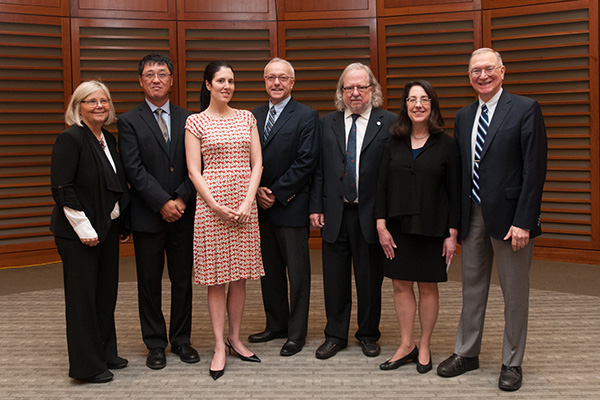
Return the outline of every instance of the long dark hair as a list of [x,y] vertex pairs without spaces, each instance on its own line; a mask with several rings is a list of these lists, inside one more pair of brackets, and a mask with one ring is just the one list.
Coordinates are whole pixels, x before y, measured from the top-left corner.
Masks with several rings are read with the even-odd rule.
[[220,60],[211,62],[205,67],[200,97],[201,112],[207,109],[210,103],[210,91],[207,89],[206,82],[212,82],[215,75],[220,69],[225,68],[229,68],[233,73],[234,71],[230,64],[225,61]]
[[427,80],[416,80],[410,81],[405,85],[402,101],[403,100],[402,106],[398,114],[398,119],[392,127],[390,133],[394,136],[402,136],[409,135],[412,130],[412,122],[408,116],[407,105],[407,99],[410,91],[413,86],[418,86],[422,87],[430,99],[430,115],[428,119],[428,130],[430,134],[437,134],[444,131],[444,121],[440,111],[438,97],[432,85]]

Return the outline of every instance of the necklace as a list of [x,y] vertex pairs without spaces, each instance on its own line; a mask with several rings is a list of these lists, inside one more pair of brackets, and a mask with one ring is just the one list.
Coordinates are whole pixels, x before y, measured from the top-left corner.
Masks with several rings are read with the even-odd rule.
[[420,140],[425,138],[429,136],[430,134],[428,133],[422,136],[418,136],[414,135],[411,132],[411,136],[415,139]]

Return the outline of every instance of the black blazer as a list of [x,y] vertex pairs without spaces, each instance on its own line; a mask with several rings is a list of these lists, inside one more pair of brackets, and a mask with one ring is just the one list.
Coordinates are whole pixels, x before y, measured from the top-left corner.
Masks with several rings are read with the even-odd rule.
[[[479,168],[481,204],[485,226],[490,235],[497,240],[503,240],[511,225],[530,230],[530,237],[541,235],[540,217],[541,199],[546,172],[547,152],[546,132],[541,109],[538,103],[532,99],[511,94],[503,90],[488,129]],[[470,214],[472,177],[472,149],[471,142],[473,123],[480,102],[476,101],[458,111],[455,120],[455,138],[460,147],[462,170],[462,213],[461,233],[464,238],[468,232]]]
[[131,188],[131,222],[133,231],[150,232],[159,232],[169,224],[161,218],[160,209],[168,200],[181,197],[186,205],[186,210],[182,218],[175,222],[183,229],[193,226],[196,192],[188,176],[185,153],[185,122],[191,112],[175,105],[170,104],[171,130],[171,142],[169,148],[164,140],[157,121],[146,102],[143,102],[120,116],[117,121],[119,137],[119,149],[126,176]]
[[410,136],[391,136],[384,149],[379,176],[375,213],[375,219],[395,219],[399,221],[403,233],[423,235],[433,237],[449,237],[449,228],[460,229],[460,158],[457,144],[453,138],[444,133],[431,134],[414,161],[412,150]]
[[296,101],[292,98],[285,107],[272,128],[266,143],[262,142],[264,127],[269,108],[268,102],[251,111],[257,120],[257,128],[261,139],[263,168],[260,185],[269,188],[276,198],[275,204],[267,210],[258,207],[260,217],[269,218],[274,225],[296,227],[308,225],[309,190],[310,182],[318,161],[318,145],[319,119],[317,111]]
[[110,214],[118,200],[121,213],[120,226],[121,233],[127,233],[127,228],[125,223],[130,199],[128,187],[123,168],[118,156],[116,141],[110,132],[103,129],[105,140],[116,167],[116,175],[100,144],[89,128],[85,126],[72,125],[60,134],[54,144],[52,152],[51,169],[51,187],[53,198],[56,204],[51,217],[50,229],[56,236],[74,239],[79,239],[62,210],[64,206],[80,211],[83,211],[98,235],[99,241],[103,242],[111,225]]
[[[341,225],[344,204],[343,193],[343,179],[345,168],[346,150],[345,136],[344,113],[340,111],[336,111],[321,117],[321,151],[319,165],[316,170],[311,188],[310,201],[310,213],[324,213],[325,223],[321,233],[324,241],[332,243],[337,240]],[[391,127],[397,118],[396,114],[380,108],[372,108],[360,154],[359,175],[359,219],[364,238],[368,243],[378,243],[378,237],[373,213],[374,209],[379,169],[384,146],[388,138]]]

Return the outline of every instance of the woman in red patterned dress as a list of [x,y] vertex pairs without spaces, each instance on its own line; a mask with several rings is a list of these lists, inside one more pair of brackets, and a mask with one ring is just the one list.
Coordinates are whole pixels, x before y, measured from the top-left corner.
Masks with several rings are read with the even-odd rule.
[[[214,355],[210,367],[210,374],[215,380],[223,375],[226,361],[226,346],[244,361],[260,362],[259,358],[244,346],[239,337],[240,328],[245,299],[245,279],[257,279],[264,274],[260,249],[260,239],[255,198],[262,170],[262,161],[260,143],[255,119],[249,111],[234,109],[228,105],[234,92],[234,73],[230,65],[223,61],[213,61],[205,68],[201,97],[202,113],[189,116],[186,125],[186,158],[190,177],[198,193],[194,234],[194,260],[195,282],[208,286],[208,306],[215,339]],[[228,340],[223,340],[226,311],[229,319]],[[229,282],[229,292],[225,292]]]

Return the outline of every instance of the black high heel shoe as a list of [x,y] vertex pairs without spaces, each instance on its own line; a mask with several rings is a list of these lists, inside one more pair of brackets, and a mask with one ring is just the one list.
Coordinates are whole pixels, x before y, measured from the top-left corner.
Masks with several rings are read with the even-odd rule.
[[242,361],[249,362],[256,362],[260,363],[262,361],[254,354],[248,357],[242,355],[233,347],[229,341],[228,339],[225,344],[228,347],[230,356],[232,354],[232,350]]
[[388,360],[379,366],[381,370],[393,370],[398,368],[402,365],[408,362],[418,362],[418,349],[416,345],[415,347],[410,353],[403,357],[395,361]]
[[[218,379],[224,375],[225,366],[220,370],[213,370],[209,368],[209,375],[214,379],[212,380],[216,380]],[[214,358],[214,355],[213,356]]]

